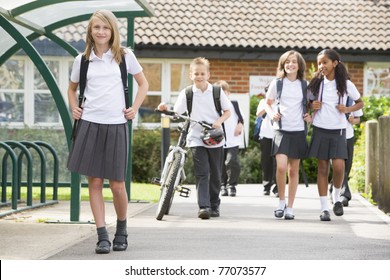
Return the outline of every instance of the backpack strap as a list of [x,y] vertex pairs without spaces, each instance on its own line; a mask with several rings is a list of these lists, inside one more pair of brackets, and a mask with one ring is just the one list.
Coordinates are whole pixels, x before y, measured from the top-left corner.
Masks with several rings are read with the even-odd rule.
[[[221,101],[220,97],[221,93],[221,87],[216,85],[213,85],[213,99],[216,110],[218,112],[219,116],[222,116],[223,112],[222,111]],[[224,132],[225,142],[225,147],[226,145],[227,138],[225,126],[223,122],[222,124],[223,132]]]
[[86,87],[87,73],[89,64],[89,60],[87,60],[85,55],[83,54],[81,57],[80,69],[79,84],[79,107],[81,107],[84,100],[84,92]]
[[[352,98],[349,97],[349,95],[347,95],[346,106],[347,107],[349,107],[353,105],[353,101]],[[348,120],[351,113],[346,113],[345,115],[347,120]]]
[[305,80],[301,80],[302,92],[303,96],[302,98],[303,114],[306,114],[308,111],[307,93],[307,81]]
[[192,85],[188,86],[187,86],[185,90],[186,97],[187,103],[187,112],[188,116],[190,116],[192,111],[192,104],[193,96]]
[[[303,115],[305,115],[308,111],[307,93],[307,81],[305,80],[301,80],[302,94],[302,101]],[[309,134],[308,133],[308,127],[306,122],[304,120],[304,125],[305,135]]]
[[231,101],[235,111],[238,117],[238,119],[239,123],[245,124],[244,123],[244,121],[242,115],[240,111],[238,102],[234,100]]
[[[280,115],[280,103],[283,86],[283,82],[282,79],[278,78],[276,80],[276,87],[277,91],[276,98],[277,110]],[[278,123],[279,123],[279,128],[280,130],[282,129],[282,125],[281,118]]]
[[126,109],[130,107],[129,100],[128,87],[127,82],[127,78],[128,76],[126,63],[124,54],[122,55],[121,63],[119,65],[121,72],[121,77],[124,90],[125,101]]
[[[84,92],[86,87],[87,73],[89,64],[89,60],[87,60],[85,55],[83,54],[81,57],[80,65],[79,84],[79,88],[78,107],[82,108],[81,107],[84,100]],[[74,120],[73,128],[72,130],[71,139],[74,140],[76,136],[76,132],[77,128],[78,120]]]
[[221,91],[221,87],[216,85],[213,85],[213,97],[214,103],[216,110],[221,117],[222,115],[222,110],[220,97]]

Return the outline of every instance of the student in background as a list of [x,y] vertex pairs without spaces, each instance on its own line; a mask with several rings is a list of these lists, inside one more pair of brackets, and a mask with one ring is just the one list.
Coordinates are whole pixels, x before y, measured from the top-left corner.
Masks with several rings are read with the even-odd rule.
[[[257,108],[256,115],[258,117],[262,117],[263,119],[260,129],[259,138],[260,136],[260,142],[261,158],[260,158],[262,177],[263,193],[265,196],[269,196],[271,191],[278,197],[279,196],[277,186],[275,181],[276,175],[276,165],[275,158],[272,154],[272,144],[274,136],[274,130],[272,127],[271,119],[266,112],[265,107],[266,103],[265,98],[261,98]],[[266,92],[268,90],[268,86],[265,89]],[[261,96],[265,97],[265,93]]]
[[[241,142],[242,137],[244,120],[240,110],[238,102],[234,100],[231,100],[231,105],[230,109],[231,115],[224,123],[226,135],[226,142],[224,146],[224,152],[222,169],[221,186],[221,196],[227,196],[229,195],[233,197],[236,196],[236,189],[238,182],[240,174],[239,146]],[[230,87],[228,83],[223,80],[218,81],[214,84],[220,86],[229,98],[230,92]]]
[[[363,105],[360,95],[356,87],[349,79],[349,75],[337,52],[331,49],[325,49],[317,55],[318,70],[315,74],[308,87],[311,94],[313,114],[313,134],[311,140],[309,151],[309,156],[314,157],[318,159],[317,183],[320,198],[321,208],[320,221],[327,221],[331,220],[327,198],[328,186],[328,179],[330,168],[330,161],[332,161],[333,181],[334,186],[332,194],[333,206],[333,211],[336,216],[342,216],[344,212],[340,196],[345,170],[345,161],[348,157],[347,143],[346,138],[346,130],[348,122],[345,116],[346,113],[350,113],[362,109]],[[347,98],[350,98],[356,103],[351,106],[346,106]]]
[[[355,141],[354,134],[354,129],[353,125],[360,124],[360,118],[363,114],[363,111],[361,109],[346,115],[348,122],[346,130],[347,147],[348,157],[345,161],[345,171],[343,184],[340,195],[340,200],[344,207],[347,207],[352,197],[351,191],[349,185],[349,175],[352,167],[354,150],[354,145]],[[332,195],[333,189],[333,182],[331,182],[330,190],[330,194]]]

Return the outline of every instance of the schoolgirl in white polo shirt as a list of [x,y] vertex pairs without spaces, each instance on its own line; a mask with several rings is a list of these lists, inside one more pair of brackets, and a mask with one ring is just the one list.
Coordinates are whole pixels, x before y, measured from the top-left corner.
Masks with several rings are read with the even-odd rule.
[[[306,157],[308,147],[305,130],[305,121],[311,121],[311,117],[308,113],[304,113],[303,96],[307,95],[307,91],[303,92],[302,83],[307,83],[304,79],[306,64],[301,54],[292,50],[284,53],[280,58],[277,69],[277,75],[282,83],[282,87],[281,96],[277,97],[277,78],[270,83],[266,96],[266,112],[272,118],[275,131],[275,135],[273,140],[272,155],[275,155],[276,161],[276,179],[279,196],[279,204],[277,208],[274,212],[276,218],[284,218],[292,221],[295,217],[293,213],[293,204],[295,199],[299,178],[299,166],[300,160]],[[286,187],[286,172],[288,175],[288,202],[286,203],[285,191]],[[274,105],[280,103],[275,107]]]
[[[105,10],[101,10],[94,13],[89,22],[87,30],[86,47],[84,54],[89,63],[87,72],[84,104],[79,108],[77,96],[77,90],[80,80],[81,54],[76,57],[73,65],[68,92],[69,102],[72,112],[72,116],[78,123],[74,140],[68,160],[68,169],[73,172],[88,176],[90,203],[98,234],[98,242],[95,249],[96,254],[109,253],[111,245],[105,225],[105,217],[104,202],[102,192],[104,179],[108,179],[113,196],[113,201],[117,216],[117,226],[113,246],[113,251],[123,251],[127,249],[127,209],[128,201],[125,185],[129,140],[129,135],[127,121],[134,119],[147,93],[148,84],[141,67],[131,50],[120,46],[120,37],[116,18],[112,12]],[[133,106],[126,108],[124,91],[119,64],[123,57],[125,58],[127,72],[134,77],[138,85],[138,90]]]
[[[362,108],[363,104],[359,93],[355,86],[349,79],[349,75],[337,52],[331,49],[325,49],[319,53],[317,57],[318,69],[308,87],[312,94],[313,122],[313,134],[309,149],[309,156],[318,158],[318,169],[317,182],[321,205],[321,210],[320,221],[331,221],[327,199],[329,168],[332,159],[333,179],[334,188],[332,193],[334,205],[333,210],[336,216],[340,216],[344,213],[342,204],[340,201],[340,192],[344,177],[345,161],[348,157],[346,136],[347,120],[344,113],[353,112]],[[350,107],[346,106],[347,96],[356,102]]]

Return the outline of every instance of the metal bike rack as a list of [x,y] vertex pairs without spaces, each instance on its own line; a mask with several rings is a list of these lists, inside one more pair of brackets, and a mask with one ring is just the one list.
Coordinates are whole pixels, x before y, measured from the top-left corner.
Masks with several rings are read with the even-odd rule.
[[[58,181],[59,163],[57,154],[53,147],[46,142],[38,141],[33,142],[29,141],[15,141],[10,140],[6,141],[0,142],[0,147],[4,149],[6,152],[3,157],[2,161],[1,192],[2,190],[0,207],[11,205],[11,210],[6,212],[0,213],[0,217],[25,210],[58,203]],[[40,203],[33,203],[33,159],[29,149],[34,149],[40,157],[40,180],[39,184],[40,188]],[[54,162],[53,183],[53,200],[49,201],[46,200],[46,156],[42,148],[49,150],[53,157]],[[27,192],[26,207],[22,207],[21,204],[22,170],[23,160],[23,156],[25,156],[27,161],[27,180],[22,184],[27,186]],[[7,179],[8,168],[7,164],[9,156],[11,157],[12,163],[12,179],[10,185]],[[12,191],[10,204],[7,200],[7,186],[11,185]],[[19,156],[15,152],[16,148],[20,150]]]

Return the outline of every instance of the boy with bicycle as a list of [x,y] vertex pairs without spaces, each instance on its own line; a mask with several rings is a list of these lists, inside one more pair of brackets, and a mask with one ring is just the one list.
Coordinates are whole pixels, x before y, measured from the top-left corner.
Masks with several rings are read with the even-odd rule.
[[[207,219],[220,216],[219,205],[220,207],[220,199],[219,195],[220,191],[224,141],[210,145],[210,143],[202,140],[202,126],[196,123],[190,125],[187,140],[187,145],[191,150],[194,166],[194,174],[196,179],[197,199],[199,208],[198,215],[199,219]],[[193,60],[190,65],[190,78],[193,82],[192,89],[192,108],[187,108],[187,98],[185,88],[181,91],[174,106],[174,111],[179,114],[187,112],[191,112],[191,118],[200,121],[204,121],[210,123],[214,129],[221,130],[222,124],[230,115],[230,102],[221,88],[220,97],[220,107],[223,112],[217,112],[214,102],[213,87],[208,81],[210,77],[210,70],[209,61],[201,56]],[[161,103],[157,108],[162,111],[168,110],[168,105]]]

